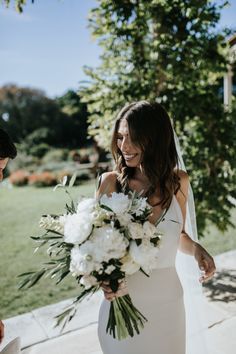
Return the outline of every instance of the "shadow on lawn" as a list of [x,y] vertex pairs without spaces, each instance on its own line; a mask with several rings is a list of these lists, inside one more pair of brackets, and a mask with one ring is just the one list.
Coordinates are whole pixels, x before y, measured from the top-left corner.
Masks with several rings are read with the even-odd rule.
[[203,289],[206,296],[212,301],[219,301],[227,303],[234,302],[236,302],[236,270],[225,270],[223,269],[217,272],[216,272],[214,277],[206,283],[204,284]]

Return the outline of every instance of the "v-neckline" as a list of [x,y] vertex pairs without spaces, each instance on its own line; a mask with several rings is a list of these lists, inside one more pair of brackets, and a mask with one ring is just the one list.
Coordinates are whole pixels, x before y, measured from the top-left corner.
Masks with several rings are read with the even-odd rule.
[[[173,194],[172,199],[167,209],[166,207],[161,214],[153,224],[155,226],[157,226],[159,223],[164,217],[168,211],[170,207],[171,206],[173,201],[174,196]],[[135,191],[130,188],[129,189],[128,187],[129,191],[133,192]]]
[[154,224],[156,226],[157,226],[167,213],[169,210],[171,206],[173,201],[174,196],[173,194],[172,199],[168,207],[169,208],[165,208],[162,213],[157,219]]
[[156,227],[162,219],[163,219],[167,212],[169,208],[165,208],[161,214],[157,219],[154,224]]

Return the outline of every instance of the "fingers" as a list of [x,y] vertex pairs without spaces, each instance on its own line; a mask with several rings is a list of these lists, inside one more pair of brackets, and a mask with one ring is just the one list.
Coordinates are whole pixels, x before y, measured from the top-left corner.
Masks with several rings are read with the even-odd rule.
[[213,277],[215,273],[216,269],[214,261],[212,257],[210,256],[208,256],[199,262],[199,266],[201,271],[201,276],[199,280],[201,283],[206,281]]
[[105,298],[110,301],[114,300],[117,297],[123,296],[127,294],[128,294],[127,285],[126,286],[126,281],[121,281],[119,285],[118,290],[115,292],[113,292],[109,285],[108,286],[109,282],[103,282],[101,283],[101,287],[104,293]]
[[4,325],[2,321],[0,319],[0,343],[1,343],[4,337]]

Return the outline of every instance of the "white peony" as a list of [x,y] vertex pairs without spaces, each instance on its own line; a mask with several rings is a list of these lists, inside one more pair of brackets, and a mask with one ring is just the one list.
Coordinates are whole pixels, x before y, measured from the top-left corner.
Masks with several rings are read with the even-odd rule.
[[97,250],[101,256],[102,253],[102,259],[99,260],[102,261],[107,262],[111,259],[114,258],[118,259],[123,257],[129,244],[128,240],[125,238],[123,234],[118,231],[120,230],[115,229],[108,225],[103,227],[94,229],[93,234],[91,238],[91,241],[96,244]]
[[77,246],[71,249],[71,257],[70,270],[73,275],[88,275],[93,271],[98,271],[101,269],[101,265],[98,261],[97,259],[96,248],[92,242],[88,241],[78,247]]
[[86,198],[79,202],[77,208],[77,213],[84,213],[84,212],[88,213],[92,213],[93,209],[94,210],[97,203],[97,200],[94,198]]
[[132,239],[143,239],[144,233],[143,227],[142,224],[141,224],[134,222],[130,222],[128,226],[128,228],[130,235]]
[[84,289],[88,289],[94,286],[98,285],[98,281],[97,280],[94,276],[90,275],[84,275],[80,280],[80,284],[81,284],[86,288]]
[[121,271],[125,272],[126,275],[131,275],[135,273],[140,269],[140,265],[135,262],[134,261],[131,257],[130,254],[127,254],[126,256],[121,259],[122,264],[121,269]]
[[131,257],[133,261],[140,265],[141,268],[148,274],[150,274],[152,270],[156,269],[157,265],[159,249],[153,245],[150,241],[146,240],[147,241],[144,240],[141,245],[137,246],[136,242],[131,240],[129,252]]
[[65,222],[64,229],[64,241],[68,243],[76,244],[80,244],[86,240],[90,234],[92,230],[93,226],[92,219],[90,214],[84,212],[84,213],[68,215]]
[[110,195],[112,196],[103,195],[100,199],[100,203],[107,206],[108,207],[116,214],[122,214],[128,212],[130,207],[131,202],[128,196],[122,193],[118,193],[114,192]]

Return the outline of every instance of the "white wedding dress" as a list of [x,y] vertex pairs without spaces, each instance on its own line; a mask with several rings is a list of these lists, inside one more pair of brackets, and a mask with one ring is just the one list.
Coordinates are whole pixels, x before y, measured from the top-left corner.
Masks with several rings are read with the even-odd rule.
[[174,194],[169,208],[156,227],[163,234],[157,267],[151,274],[149,278],[142,273],[138,272],[127,278],[128,290],[134,304],[148,320],[139,335],[135,334],[134,337],[119,341],[106,333],[106,328],[109,312],[110,302],[104,299],[100,308],[98,332],[101,347],[104,354],[186,354],[186,345],[185,314],[183,295],[183,289],[176,271],[175,262],[179,241],[180,235],[183,225],[183,219],[181,210],[178,202]]

